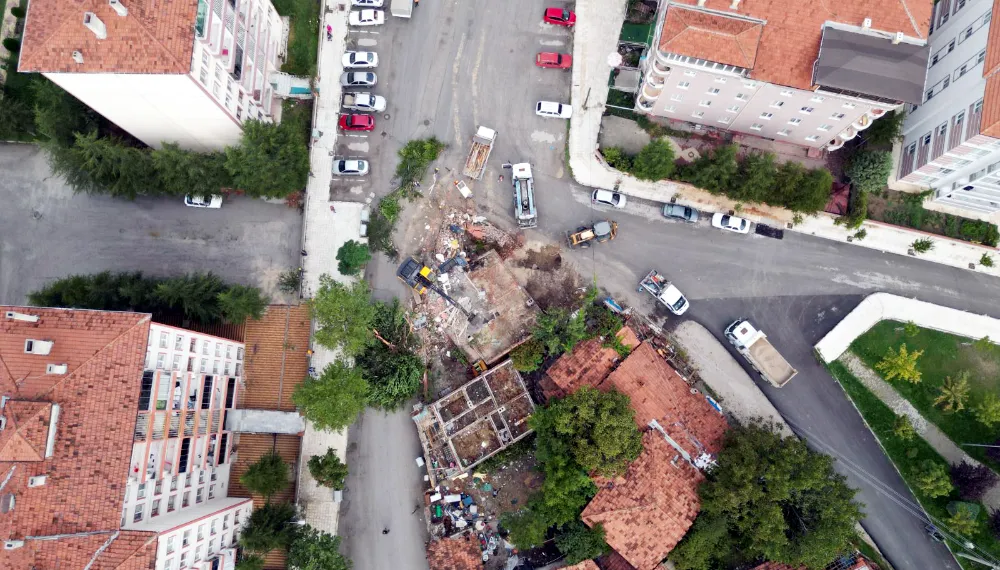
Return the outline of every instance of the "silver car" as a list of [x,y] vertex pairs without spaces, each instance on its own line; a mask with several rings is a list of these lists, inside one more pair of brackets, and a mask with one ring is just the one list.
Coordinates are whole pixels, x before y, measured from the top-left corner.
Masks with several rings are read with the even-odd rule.
[[374,87],[377,83],[377,78],[374,72],[346,72],[341,75],[340,81],[342,86],[347,88],[352,87]]
[[332,170],[334,175],[349,176],[363,176],[367,174],[369,170],[369,165],[368,161],[359,159],[339,159],[334,160]]

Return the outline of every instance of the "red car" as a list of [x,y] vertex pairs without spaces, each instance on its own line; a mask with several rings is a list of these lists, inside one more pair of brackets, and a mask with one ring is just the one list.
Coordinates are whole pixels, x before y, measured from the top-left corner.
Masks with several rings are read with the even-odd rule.
[[348,115],[341,115],[339,122],[340,129],[344,131],[370,131],[374,129],[375,125],[375,121],[373,116],[365,114],[350,114]]
[[540,67],[546,68],[569,69],[572,64],[572,56],[568,54],[562,54],[547,52],[538,53],[536,57],[536,65]]
[[547,23],[569,27],[574,26],[576,19],[576,15],[571,11],[560,8],[551,7],[546,9],[542,20]]

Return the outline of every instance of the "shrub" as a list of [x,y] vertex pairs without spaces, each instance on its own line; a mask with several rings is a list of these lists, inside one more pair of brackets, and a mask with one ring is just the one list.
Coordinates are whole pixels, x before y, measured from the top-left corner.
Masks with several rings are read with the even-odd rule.
[[947,469],[945,465],[928,460],[921,463],[914,474],[914,478],[915,486],[923,493],[929,497],[934,497],[945,496],[951,493],[953,486],[949,478]]
[[393,193],[381,198],[378,204],[378,212],[391,224],[395,224],[398,219],[402,209],[401,205],[399,202],[399,194]]
[[248,319],[259,320],[263,315],[270,301],[269,297],[263,294],[258,288],[241,285],[235,285],[218,295],[218,302],[221,311],[226,320],[232,323],[243,323]]
[[236,563],[235,570],[264,570],[265,565],[265,561],[262,557],[255,555],[244,555],[240,561]]
[[295,526],[292,522],[295,516],[295,508],[286,502],[281,504],[266,504],[259,508],[254,509],[242,531],[239,540],[240,545],[246,550],[255,554],[265,554],[277,548],[286,547],[294,540],[296,532]]
[[632,161],[631,174],[641,180],[656,181],[666,179],[672,175],[675,167],[673,150],[669,141],[664,139],[658,139],[652,141],[644,147]]
[[732,193],[731,198],[756,202],[769,202],[773,200],[774,189],[777,172],[775,157],[772,153],[765,153],[761,154],[753,153],[746,156],[739,165],[739,175]]
[[302,280],[302,272],[300,268],[293,268],[281,273],[278,280],[278,286],[281,291],[288,294],[293,294],[298,293]]
[[623,149],[619,147],[610,147],[603,149],[602,153],[606,162],[613,168],[625,172],[629,172],[632,167],[632,157],[625,153]]
[[973,501],[979,501],[987,491],[997,483],[999,476],[988,467],[983,465],[974,465],[964,461],[951,467],[951,480],[963,499]]
[[985,267],[993,267],[994,263],[992,257],[985,253],[983,253],[979,261],[979,264]]
[[1000,397],[993,393],[988,393],[983,396],[973,409],[973,412],[977,419],[979,421],[987,427],[991,427],[1000,422]]
[[922,350],[912,352],[908,352],[905,343],[900,346],[898,351],[890,347],[886,354],[880,362],[876,364],[875,369],[882,373],[886,380],[892,380],[898,378],[913,383],[919,383],[921,380],[921,372],[916,368],[917,359],[923,354]]
[[858,229],[867,218],[868,193],[856,190],[850,201],[848,214],[846,218],[842,218],[847,229]]
[[[414,188],[424,176],[427,168],[440,154],[445,147],[444,143],[433,137],[425,139],[418,139],[409,141],[398,152],[400,161],[393,176],[397,182],[396,188],[406,191]],[[386,215],[390,220],[395,221],[392,217]]]
[[915,337],[920,332],[920,328],[917,324],[912,321],[908,321],[904,326],[904,334],[908,337]]
[[17,38],[8,37],[3,39],[2,43],[3,47],[7,49],[11,54],[16,54],[20,51],[21,44],[20,40]]
[[240,482],[252,493],[261,495],[268,498],[287,487],[290,483],[289,466],[274,450],[262,456],[257,462],[248,467],[246,472],[240,478]]
[[979,506],[966,503],[950,503],[949,510],[952,516],[946,519],[946,524],[952,532],[967,537],[972,537],[978,533],[979,525],[977,519]]
[[354,275],[360,272],[363,267],[371,260],[371,255],[367,245],[353,240],[349,240],[342,245],[337,251],[336,258],[338,261],[338,272],[344,275]]
[[867,236],[867,230],[864,228],[862,228],[856,232],[853,236],[853,239],[857,241],[863,241]]
[[10,9],[10,13],[17,19],[23,19],[26,15],[26,11],[24,7],[19,6],[15,6]]
[[917,253],[925,253],[933,249],[934,245],[933,241],[928,238],[920,238],[911,243],[910,247]]
[[321,485],[338,490],[344,489],[345,481],[348,474],[348,468],[346,464],[342,462],[334,449],[328,448],[327,452],[321,456],[315,455],[310,457],[307,465],[310,473],[315,480]]
[[939,394],[933,402],[933,405],[943,404],[942,408],[946,412],[959,411],[964,409],[965,403],[969,396],[970,388],[968,381],[968,371],[962,371],[954,381],[950,376],[946,377],[945,381],[939,388]]
[[905,441],[912,440],[915,435],[915,430],[908,416],[904,415],[896,416],[893,427],[893,434]]
[[891,146],[894,142],[902,140],[902,129],[906,114],[901,110],[896,110],[889,113],[873,122],[873,123],[867,130],[863,131],[863,137],[869,146]]
[[736,159],[738,149],[737,145],[731,144],[719,147],[704,154],[691,164],[683,166],[680,170],[680,179],[693,185],[716,194],[725,193],[731,189],[738,173],[739,166]]
[[514,368],[522,372],[532,372],[538,369],[542,362],[544,357],[544,345],[533,339],[524,343],[512,350],[510,354]]
[[892,160],[890,152],[877,150],[858,150],[851,157],[845,173],[850,178],[856,189],[862,192],[880,192],[885,188],[892,169]]

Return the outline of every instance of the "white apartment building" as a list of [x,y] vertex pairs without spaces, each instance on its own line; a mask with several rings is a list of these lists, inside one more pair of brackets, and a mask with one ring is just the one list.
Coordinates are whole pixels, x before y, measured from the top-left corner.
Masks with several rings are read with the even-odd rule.
[[272,121],[280,110],[280,101],[276,99],[268,77],[278,69],[282,32],[281,20],[269,0],[192,0],[165,2],[154,0],[32,0],[28,5],[18,69],[23,72],[39,72],[149,146],[159,148],[163,142],[176,142],[183,148],[202,151],[219,150],[239,141],[244,120]]
[[896,180],[889,186],[902,190],[934,189],[932,200],[940,205],[954,208],[967,217],[996,221],[1000,220],[1000,95],[1000,79],[995,75],[1000,67],[1000,32],[991,21],[997,17],[997,3],[990,0],[941,0],[935,5],[929,67],[924,96],[920,104],[911,106],[905,122]]
[[660,3],[655,38],[641,65],[644,75],[636,102],[636,111],[818,149],[836,150],[890,110],[920,99],[929,50],[926,45],[931,3],[921,0],[887,0],[874,11],[870,2],[838,1],[835,13],[813,3],[790,0],[763,2],[732,0],[670,0]]

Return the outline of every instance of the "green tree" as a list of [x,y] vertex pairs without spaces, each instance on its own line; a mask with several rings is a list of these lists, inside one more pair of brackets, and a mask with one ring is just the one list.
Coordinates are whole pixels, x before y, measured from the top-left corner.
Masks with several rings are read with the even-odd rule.
[[675,166],[675,159],[672,147],[669,141],[665,139],[656,139],[647,144],[633,160],[630,171],[637,179],[655,181],[668,178],[673,174]]
[[921,382],[921,373],[917,368],[917,360],[923,354],[922,350],[908,352],[904,342],[900,347],[898,351],[890,347],[883,358],[875,367],[877,371],[881,372],[886,380],[892,380],[897,378],[914,384]]
[[605,160],[610,167],[625,172],[629,172],[632,167],[632,157],[627,154],[621,147],[608,147],[601,150]]
[[225,166],[231,177],[235,186],[253,197],[281,198],[304,188],[307,184],[309,171],[309,154],[306,137],[300,130],[297,121],[284,122],[276,124],[251,120],[243,123],[243,132],[240,145],[226,148]]
[[977,518],[977,512],[967,503],[956,503],[954,507],[949,511],[954,511],[946,521],[947,527],[953,532],[968,538],[974,538],[979,532],[979,524]]
[[199,153],[182,149],[175,143],[164,142],[161,149],[153,149],[151,156],[164,193],[177,196],[188,195],[208,196],[218,194],[224,189],[234,186],[232,179],[225,167],[227,157],[223,152]]
[[634,414],[627,396],[615,390],[604,392],[591,387],[583,387],[565,398],[556,400],[547,407],[532,414],[529,423],[536,432],[540,448],[543,441],[554,438],[569,442],[569,452],[577,463],[587,472],[595,472],[603,476],[613,476],[623,474],[628,464],[638,456],[642,450],[641,435],[635,423]]
[[680,177],[683,181],[716,194],[727,193],[734,185],[738,175],[739,166],[736,159],[738,146],[734,144],[729,144],[717,148],[702,155],[692,163],[681,168]]
[[74,145],[77,133],[85,135],[96,131],[99,122],[97,114],[87,106],[54,83],[44,78],[40,78],[31,85],[35,104],[34,111],[34,121],[36,132],[47,140],[46,148],[51,152],[52,146],[67,149]]
[[2,96],[0,99],[0,138],[5,140],[15,138],[19,136],[28,134],[34,129],[34,114],[32,109],[22,101],[9,96]]
[[942,409],[947,412],[958,411],[964,409],[965,403],[968,399],[970,391],[968,380],[969,375],[968,371],[961,371],[956,379],[953,380],[949,375],[939,388],[939,396],[934,400],[933,405],[943,404]]
[[290,483],[289,465],[273,449],[247,468],[246,472],[240,477],[240,482],[252,493],[261,495],[267,499],[288,487]]
[[674,564],[677,570],[710,570],[716,567],[716,561],[736,550],[730,537],[727,523],[725,519],[716,517],[698,516],[688,532],[674,550],[670,552],[669,558]]
[[264,570],[265,561],[262,557],[255,555],[244,555],[239,562],[236,563],[235,570]]
[[400,160],[395,172],[396,188],[406,191],[413,189],[416,183],[422,179],[429,165],[438,157],[445,147],[444,143],[433,137],[425,139],[418,139],[409,141],[397,152]]
[[[833,182],[832,174],[824,168],[804,170],[795,188],[783,196],[783,200],[778,204],[796,212],[812,213],[822,210],[829,200]],[[779,170],[778,181],[782,180],[782,172],[787,170],[787,165],[796,163],[788,162]]]
[[894,435],[905,441],[913,440],[912,439],[915,435],[915,430],[908,416],[904,415],[898,415],[894,421],[893,430]]
[[851,156],[845,173],[851,180],[857,190],[866,193],[879,193],[887,186],[889,176],[892,170],[892,160],[890,151],[860,149]]
[[526,509],[514,512],[504,513],[500,519],[500,525],[509,530],[508,540],[519,549],[526,550],[539,546],[545,542],[548,530],[551,525],[547,519],[538,512]]
[[292,399],[304,416],[318,428],[337,431],[351,424],[364,409],[367,403],[369,388],[367,381],[362,377],[360,369],[346,365],[339,360],[328,365],[318,378],[308,378],[294,391]]
[[931,498],[949,495],[954,488],[949,473],[947,466],[930,460],[924,460],[914,473],[914,484],[922,493]]
[[318,530],[306,524],[297,534],[288,551],[287,562],[289,567],[298,570],[351,570],[352,562],[340,552],[341,538]]
[[156,286],[155,295],[159,301],[172,308],[176,307],[180,309],[185,316],[198,322],[205,324],[217,322],[222,315],[219,303],[219,295],[228,289],[222,279],[212,273],[195,273],[162,281]]
[[356,364],[362,371],[362,375],[369,385],[368,404],[384,410],[392,410],[398,408],[414,395],[420,386],[425,367],[421,359],[408,350],[393,349],[378,342],[370,345],[356,358]]
[[256,555],[262,555],[278,548],[285,548],[294,540],[296,533],[296,525],[292,522],[295,516],[295,510],[293,506],[287,503],[274,504],[268,503],[261,507],[254,509],[240,535],[239,542],[244,549]]
[[292,268],[281,273],[278,279],[278,287],[283,293],[290,294],[295,294],[299,292],[302,280],[302,273],[301,268]]
[[578,521],[567,524],[555,538],[555,543],[560,552],[565,556],[564,563],[568,565],[574,565],[586,560],[594,559],[608,552],[609,548],[605,541],[605,533],[602,525],[598,524],[591,528]]
[[542,345],[550,356],[572,351],[578,343],[589,337],[586,325],[586,312],[581,310],[572,315],[563,308],[554,308],[539,315],[533,330],[533,338]]
[[726,540],[719,539],[719,559],[728,559],[738,555],[750,559],[765,559],[790,565],[819,569],[847,549],[854,536],[854,528],[862,516],[861,507],[854,499],[856,491],[847,486],[844,477],[833,470],[833,458],[810,450],[802,440],[791,436],[783,437],[777,433],[774,425],[755,422],[729,429],[717,459],[717,466],[707,473],[707,479],[698,490],[702,505],[700,517],[707,517],[698,532],[706,532],[725,520],[728,531]]
[[333,448],[328,448],[327,452],[323,456],[315,455],[311,456],[307,464],[310,473],[315,480],[321,485],[338,490],[344,489],[345,481],[348,474],[348,468],[346,464],[342,462],[336,452]]
[[72,147],[50,154],[50,162],[54,172],[63,177],[76,191],[94,194],[108,194],[114,197],[133,200],[140,195],[160,193],[161,185],[155,174],[151,156],[148,150],[128,146],[116,138],[101,138],[96,131],[87,134],[77,134]]
[[312,318],[317,322],[317,329],[314,337],[317,343],[331,349],[341,349],[347,356],[357,356],[373,338],[371,327],[376,311],[376,305],[371,302],[367,282],[360,280],[351,285],[343,285],[325,274],[320,276],[320,287],[310,303]]
[[987,427],[991,427],[1000,422],[1000,397],[993,393],[987,393],[981,397],[981,399],[973,409],[974,414],[978,420]]
[[862,136],[870,147],[891,147],[893,143],[902,141],[902,128],[907,114],[901,109],[889,113],[873,122],[871,126],[862,132]]
[[929,251],[933,249],[934,243],[931,239],[927,238],[921,238],[913,241],[909,246],[917,253],[924,253]]
[[218,303],[222,314],[226,320],[232,323],[243,323],[248,319],[260,320],[264,314],[270,301],[269,297],[265,295],[256,287],[240,285],[235,285],[218,295]]
[[738,175],[731,195],[733,199],[750,202],[772,202],[777,168],[775,161],[775,155],[771,153],[751,153],[746,156],[739,165]]
[[337,251],[336,258],[338,261],[338,272],[343,275],[355,275],[370,261],[371,257],[368,246],[353,240],[349,240],[342,245]]
[[542,344],[536,340],[531,339],[512,350],[510,354],[514,368],[522,372],[532,372],[538,369],[542,362],[544,357],[544,348]]

